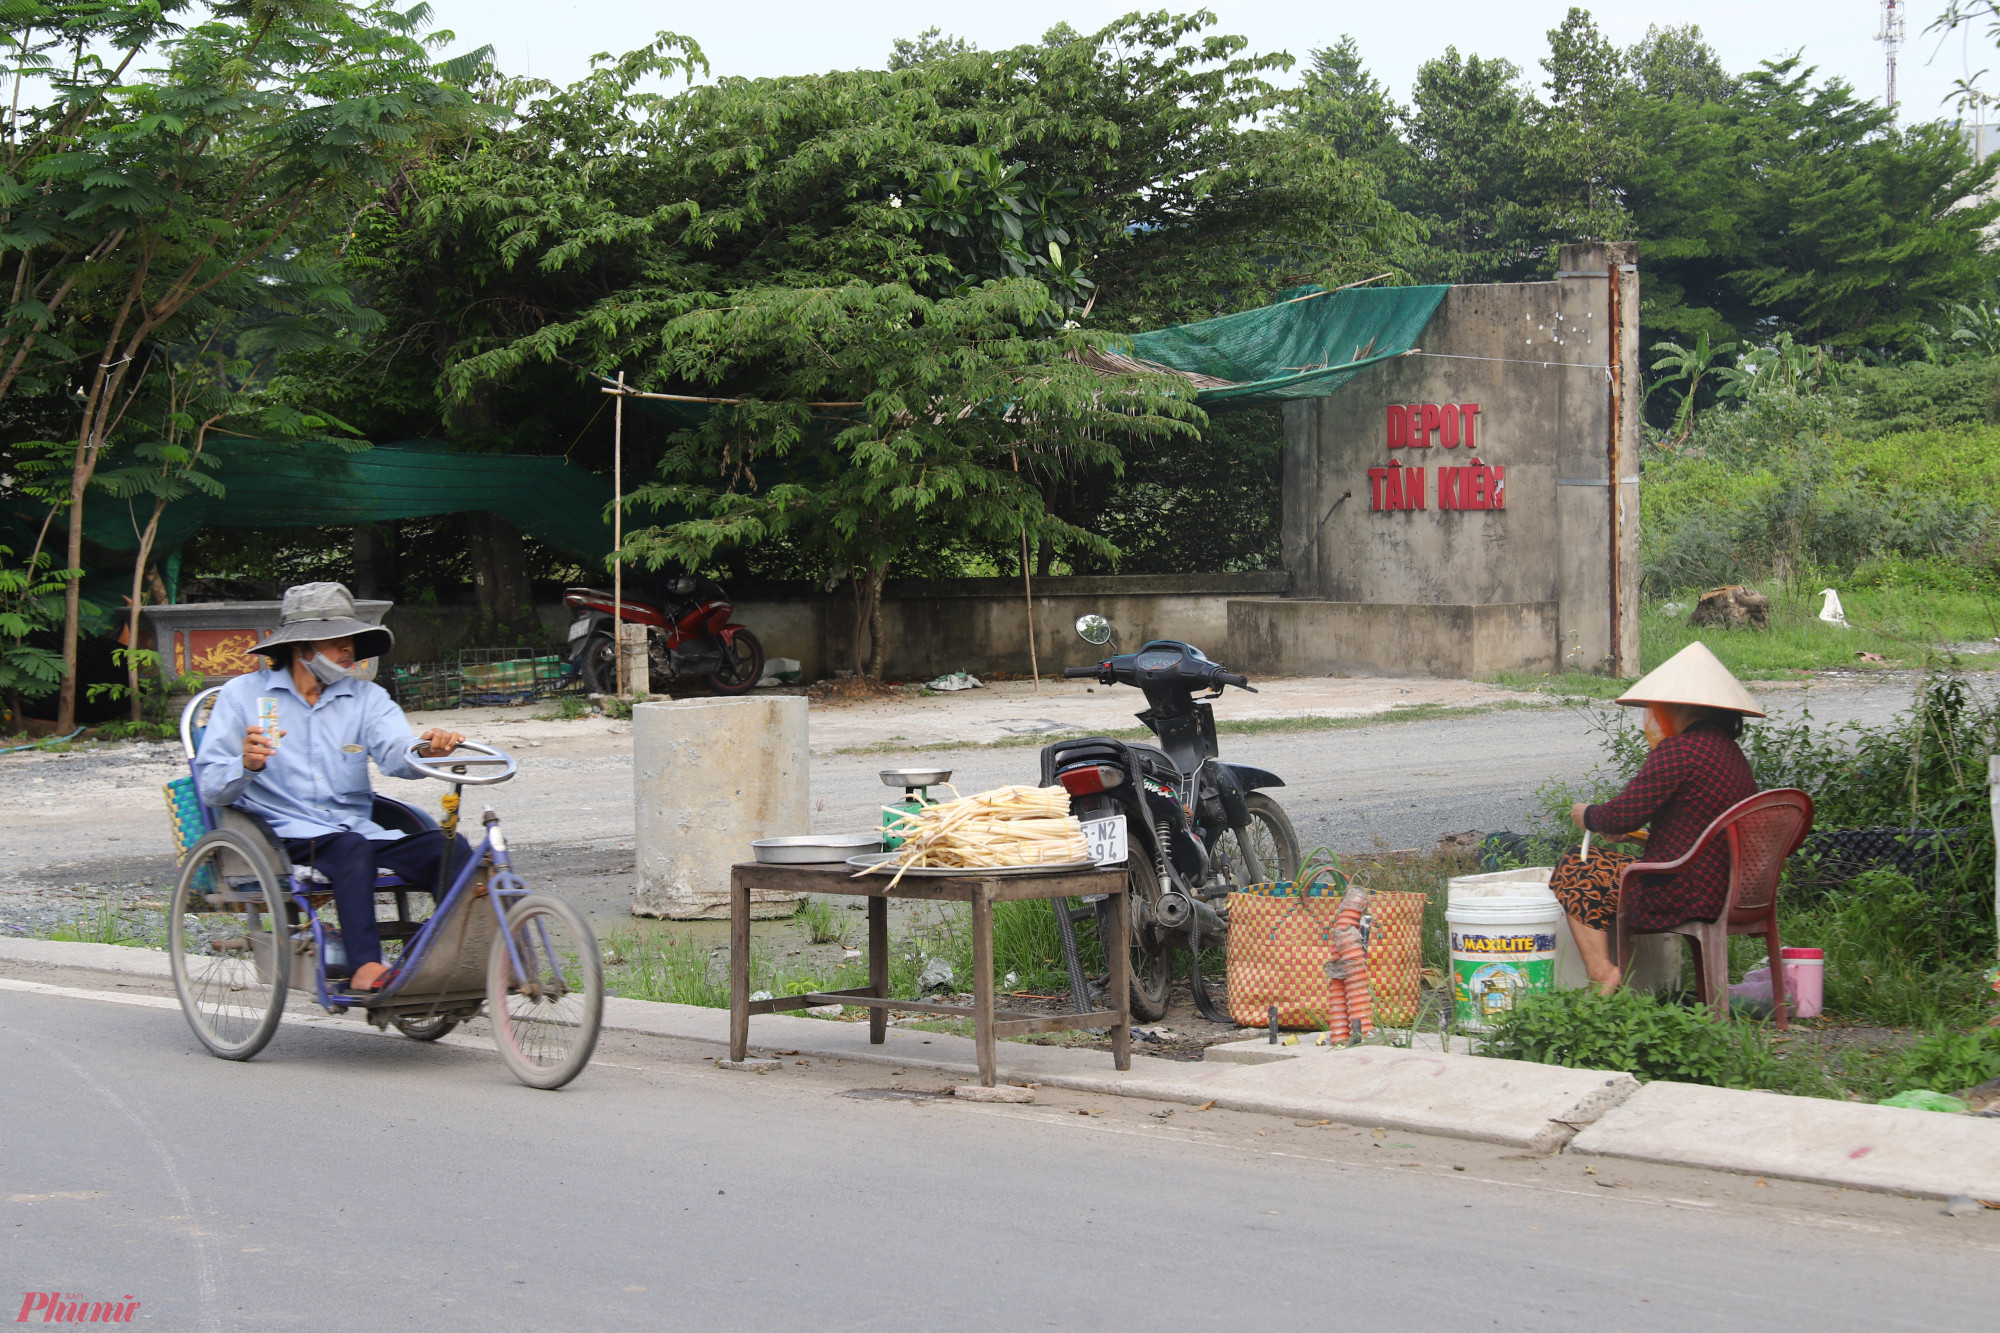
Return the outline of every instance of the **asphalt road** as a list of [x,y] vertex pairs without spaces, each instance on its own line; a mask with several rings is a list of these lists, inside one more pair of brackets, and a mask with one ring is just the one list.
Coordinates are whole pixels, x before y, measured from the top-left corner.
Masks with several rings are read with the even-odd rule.
[[[1524,828],[1537,809],[1535,790],[1549,781],[1584,783],[1603,755],[1588,712],[1549,707],[1364,725],[1327,731],[1222,735],[1224,757],[1269,768],[1288,784],[1276,792],[1307,848],[1323,842],[1339,852],[1430,846],[1443,833]],[[0,760],[0,927],[33,934],[83,914],[101,897],[127,901],[156,896],[173,866],[159,785],[186,771],[174,745],[115,747],[66,755],[26,754]],[[467,795],[469,812],[488,802],[501,812],[519,864],[535,884],[570,897],[603,924],[626,917],[633,880],[630,728],[534,721],[524,708],[519,718],[484,724],[480,736],[514,752],[522,766],[513,782]],[[1038,779],[1037,749],[1025,746],[814,755],[811,764],[813,827],[823,832],[876,828],[883,803],[900,797],[876,777],[883,767],[949,766],[962,792]],[[1882,723],[1909,702],[1909,678],[1767,691],[1776,719],[1788,718],[1807,703],[1820,723]],[[434,805],[439,784],[381,779],[378,788],[407,801]],[[1231,695],[1217,709],[1228,718]]]
[[176,1011],[0,989],[1,1232],[9,1302],[52,1289],[81,1300],[140,1300],[136,1324],[161,1329],[825,1329],[1422,1328],[1485,1326],[1646,1329],[1808,1328],[1984,1328],[1994,1309],[2000,1212],[1948,1219],[1938,1204],[1639,1165],[1524,1156],[1507,1149],[1227,1113],[1043,1090],[1026,1108],[849,1095],[912,1083],[878,1066],[787,1065],[776,1076],[721,1072],[701,1058],[713,1049],[612,1036],[581,1080],[556,1094],[516,1086],[484,1044],[423,1046],[392,1036],[287,1024],[259,1060],[235,1065],[201,1054]]
[[[1444,834],[1469,830],[1524,830],[1539,808],[1535,790],[1548,782],[1584,784],[1603,759],[1596,709],[1551,708],[1492,712],[1417,721],[1378,721],[1339,730],[1220,736],[1223,758],[1266,768],[1284,778],[1286,788],[1273,791],[1290,816],[1305,848],[1323,843],[1342,853],[1388,848],[1430,847]],[[1038,781],[1036,748],[954,750],[815,757],[812,780],[816,830],[863,828],[877,822],[885,791],[876,771],[894,766],[950,766],[960,791],[979,791],[1001,783]],[[1808,706],[1818,724],[1881,724],[1909,703],[1910,684],[1901,682],[1771,690],[1766,698],[1779,724]],[[1628,710],[1612,709],[1604,714],[1622,723]],[[1227,697],[1216,705],[1218,717],[1229,717]]]

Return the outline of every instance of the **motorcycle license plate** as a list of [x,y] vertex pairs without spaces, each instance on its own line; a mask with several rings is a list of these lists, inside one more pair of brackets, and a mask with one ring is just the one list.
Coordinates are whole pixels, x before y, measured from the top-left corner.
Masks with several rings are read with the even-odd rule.
[[1085,838],[1089,856],[1093,863],[1100,866],[1123,863],[1127,858],[1127,817],[1121,814],[1082,822],[1081,827]]
[[568,631],[568,640],[573,641],[582,637],[586,634],[590,626],[590,620],[586,617],[573,622]]

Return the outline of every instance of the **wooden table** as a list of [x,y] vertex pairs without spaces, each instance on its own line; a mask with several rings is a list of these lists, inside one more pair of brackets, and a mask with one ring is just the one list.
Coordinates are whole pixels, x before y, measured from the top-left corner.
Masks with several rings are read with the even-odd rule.
[[[1000,876],[973,871],[953,876],[906,876],[891,890],[889,874],[860,875],[844,865],[785,865],[743,863],[732,866],[730,966],[731,1005],[730,1056],[736,1062],[747,1058],[749,1015],[837,1003],[870,1008],[870,1043],[884,1043],[888,1009],[973,1018],[980,1080],[986,1087],[996,1084],[996,1039],[1021,1033],[1109,1026],[1116,1069],[1130,1069],[1129,950],[1111,949],[1108,995],[1114,1009],[1052,1016],[994,1009],[992,913],[996,902],[1058,899],[1097,894],[1109,895],[1112,939],[1130,937],[1128,879],[1124,869]],[[750,894],[757,889],[793,894],[843,894],[867,898],[869,985],[863,988],[753,1000],[749,999]],[[888,898],[965,902],[971,906],[974,951],[973,1006],[889,998]]]

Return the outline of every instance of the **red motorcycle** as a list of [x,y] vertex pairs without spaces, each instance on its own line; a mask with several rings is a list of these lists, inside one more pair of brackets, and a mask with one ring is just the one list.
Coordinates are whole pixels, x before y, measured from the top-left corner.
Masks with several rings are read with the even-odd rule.
[[[755,687],[763,672],[765,657],[761,644],[749,629],[731,622],[735,610],[723,588],[712,580],[683,576],[669,581],[666,600],[627,590],[621,603],[624,622],[646,625],[651,684],[707,678],[717,694],[742,694]],[[616,641],[613,631],[614,600],[612,592],[593,588],[570,588],[564,602],[577,615],[569,629],[570,658],[593,693],[613,694],[617,685]]]

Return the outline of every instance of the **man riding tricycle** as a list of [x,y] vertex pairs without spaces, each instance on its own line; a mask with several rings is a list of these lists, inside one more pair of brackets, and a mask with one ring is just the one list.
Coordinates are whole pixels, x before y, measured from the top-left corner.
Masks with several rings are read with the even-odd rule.
[[[168,914],[168,950],[182,1007],[198,1038],[217,1056],[241,1060],[256,1055],[274,1034],[298,968],[329,1013],[359,1008],[371,1024],[434,1041],[486,1005],[503,1059],[523,1082],[550,1089],[572,1080],[588,1062],[601,1022],[603,987],[599,952],[587,921],[563,899],[531,892],[512,867],[497,814],[487,809],[477,846],[456,831],[462,788],[504,782],[516,772],[512,758],[440,727],[415,738],[388,693],[360,676],[361,665],[392,647],[391,631],[359,620],[346,587],[323,582],[286,590],[278,630],[255,648],[271,664],[196,696],[182,715],[182,741],[193,775],[168,787],[185,853]],[[386,775],[450,782],[442,825],[417,808],[372,792],[369,760]],[[411,915],[411,892],[430,893],[435,909],[421,921]],[[397,920],[379,923],[375,908],[379,894],[394,895]]]

